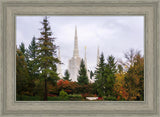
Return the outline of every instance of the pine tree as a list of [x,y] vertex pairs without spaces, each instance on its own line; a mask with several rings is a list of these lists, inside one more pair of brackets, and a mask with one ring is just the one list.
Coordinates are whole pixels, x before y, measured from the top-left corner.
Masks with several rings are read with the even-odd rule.
[[24,43],[22,42],[19,47],[20,50],[24,55],[26,51]]
[[29,87],[31,93],[32,92],[34,96],[35,88],[36,90],[35,86],[35,82],[36,78],[40,77],[38,75],[40,74],[36,74],[39,72],[36,71],[36,67],[35,67],[37,63],[36,58],[35,60],[36,56],[37,45],[36,42],[35,37],[33,37],[31,43],[29,45],[28,49],[26,49],[26,55],[25,53],[27,60],[27,64],[29,72],[29,77],[28,81],[29,85],[28,83]]
[[97,66],[95,74],[96,75],[95,79],[96,78],[95,84],[96,82],[97,91],[99,96],[113,96],[113,90],[115,81],[116,65],[115,58],[113,56],[109,56],[107,60],[107,63],[105,63],[104,56],[102,52],[100,59],[99,65]]
[[70,79],[70,75],[68,70],[66,70],[64,75],[66,75],[62,78],[65,80],[72,81]]
[[106,79],[105,87],[106,93],[107,91],[106,96],[113,96],[114,98],[114,88],[115,80],[116,76],[115,78],[115,73],[117,72],[115,59],[112,55],[107,58],[107,62],[105,71],[105,75],[104,75]]
[[37,53],[37,57],[36,57],[38,69],[40,71],[41,79],[45,80],[44,81],[44,100],[48,100],[47,96],[48,92],[47,81],[52,80],[54,82],[56,82],[59,78],[57,72],[56,74],[57,67],[56,69],[56,64],[60,62],[59,61],[56,55],[56,51],[57,47],[55,44],[55,38],[53,37],[52,36],[51,28],[50,28],[47,16],[43,19],[43,22],[41,22],[43,26],[43,29],[42,27],[40,34],[41,32],[41,36],[42,37],[38,38],[37,48],[38,48],[36,52]]
[[104,88],[106,87],[103,86],[104,84],[105,77],[104,79],[105,67],[106,63],[105,62],[103,52],[100,57],[100,60],[98,65],[97,66],[95,73],[95,77],[96,81],[95,80],[97,91],[99,96],[104,96],[105,95]]
[[29,71],[31,75],[31,77],[35,77],[37,70],[36,72],[36,67],[35,67],[37,63],[36,59],[37,53],[36,55],[37,47],[36,40],[35,39],[37,38],[33,37],[31,42],[27,50],[26,51],[28,58],[28,63],[27,61],[28,65]]
[[118,67],[118,73],[121,73],[119,74],[123,73],[123,69],[122,65],[119,64]]
[[90,75],[90,79],[93,79],[91,78],[95,75],[94,74],[91,70]]
[[36,40],[35,35],[32,39],[31,43],[28,48],[29,52],[28,50],[29,56],[29,57],[32,61],[33,60],[36,58],[36,54],[37,46],[36,42],[35,38]]
[[85,64],[82,58],[80,66],[79,75],[77,79],[79,84],[84,85],[89,83],[86,69]]

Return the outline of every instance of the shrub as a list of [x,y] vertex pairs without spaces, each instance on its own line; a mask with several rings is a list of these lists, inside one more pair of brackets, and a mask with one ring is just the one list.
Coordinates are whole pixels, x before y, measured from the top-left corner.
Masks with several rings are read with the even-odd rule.
[[59,96],[63,98],[68,97],[67,91],[66,93],[64,90],[61,90],[59,94]]
[[105,99],[109,101],[116,101],[117,100],[116,97],[106,97]]
[[71,100],[82,100],[83,99],[81,95],[79,94],[75,94],[71,95],[68,95],[68,98]]

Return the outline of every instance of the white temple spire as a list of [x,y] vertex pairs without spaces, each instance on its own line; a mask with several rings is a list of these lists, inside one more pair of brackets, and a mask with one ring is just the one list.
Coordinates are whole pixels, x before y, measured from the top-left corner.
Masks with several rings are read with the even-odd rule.
[[80,68],[81,58],[79,56],[78,41],[77,31],[77,27],[75,25],[75,30],[74,45],[73,56],[69,61],[68,70],[70,74],[70,79],[71,77],[72,81],[77,81],[77,77],[79,73],[80,72],[78,72]]
[[75,25],[75,31],[74,44],[74,49],[73,56],[75,57],[79,57],[79,53],[78,44],[78,40],[77,31],[77,27]]
[[85,48],[85,58],[84,56],[85,66],[87,70],[87,63],[86,50],[86,45]]

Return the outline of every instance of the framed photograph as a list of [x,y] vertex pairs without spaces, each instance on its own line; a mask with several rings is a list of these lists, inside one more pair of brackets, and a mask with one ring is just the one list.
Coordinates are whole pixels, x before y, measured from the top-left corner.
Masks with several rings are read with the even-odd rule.
[[159,117],[159,98],[160,89],[159,80],[159,9],[160,0],[151,1],[147,0],[125,1],[121,0],[117,1],[99,1],[93,0],[89,1],[77,0],[62,1],[56,0],[51,1],[31,0],[0,0],[1,22],[0,37],[1,41],[0,56],[1,69],[0,75],[1,97],[1,116],[60,116],[130,116],[139,117],[150,116]]

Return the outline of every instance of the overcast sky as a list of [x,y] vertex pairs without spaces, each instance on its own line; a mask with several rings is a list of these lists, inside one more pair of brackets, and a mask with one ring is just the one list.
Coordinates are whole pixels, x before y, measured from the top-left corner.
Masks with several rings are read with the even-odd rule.
[[[49,16],[49,20],[52,32],[53,32],[53,36],[56,37],[56,44],[60,47],[61,53],[61,60],[64,64],[62,66],[63,73],[66,68],[68,68],[68,61],[73,55],[74,42],[75,26],[76,24],[77,28],[78,37],[79,51],[80,57],[83,58],[85,50],[85,45],[87,48],[87,56],[88,68],[92,70],[96,67],[97,60],[97,48],[99,45],[100,53],[103,52],[106,60],[108,55],[113,55],[117,59],[125,58],[124,57],[124,53],[130,49],[132,48],[136,50],[140,50],[142,55],[144,52],[144,17],[142,16]],[[43,16],[17,16],[16,19],[16,37],[17,45],[18,47],[22,41],[25,45],[27,48],[30,43],[34,35],[36,38],[40,37],[40,30],[38,29],[42,28],[42,26],[40,22],[43,20]]]

